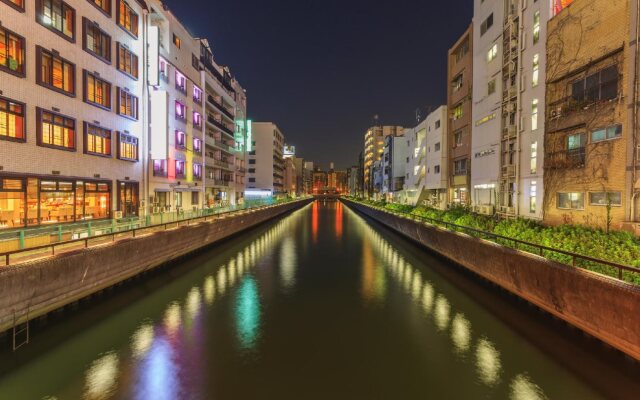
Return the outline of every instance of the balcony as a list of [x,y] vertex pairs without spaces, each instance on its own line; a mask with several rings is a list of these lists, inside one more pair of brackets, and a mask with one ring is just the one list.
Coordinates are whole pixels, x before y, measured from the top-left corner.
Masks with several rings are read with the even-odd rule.
[[225,124],[220,121],[219,121],[209,114],[207,117],[207,122],[213,125],[217,128],[231,136],[233,136],[234,132],[233,129],[231,129],[225,125]]
[[584,168],[586,161],[586,150],[583,146],[579,148],[565,150],[548,154],[545,163],[545,168],[552,169]]
[[235,119],[235,117],[231,110],[224,106],[221,101],[219,103],[213,96],[209,95],[207,97],[208,102],[213,105],[224,114],[229,118],[233,120]]
[[233,165],[225,161],[216,159],[214,157],[214,165],[217,167],[223,168],[229,170],[233,170]]

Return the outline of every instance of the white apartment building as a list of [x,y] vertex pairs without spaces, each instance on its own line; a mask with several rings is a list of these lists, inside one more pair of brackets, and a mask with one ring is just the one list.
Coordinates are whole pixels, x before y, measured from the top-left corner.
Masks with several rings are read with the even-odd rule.
[[200,65],[196,56],[200,50],[199,41],[193,38],[176,17],[158,0],[149,0],[148,30],[149,34],[149,63],[150,131],[149,174],[150,189],[149,198],[152,213],[168,211],[195,210],[202,208],[204,196],[204,170],[203,156],[204,142],[203,99],[204,94],[201,82]]
[[245,195],[247,199],[256,197],[279,196],[284,194],[284,161],[283,154],[285,143],[285,138],[281,131],[274,123],[268,122],[250,122],[251,142],[251,147],[248,153],[247,175]]
[[504,0],[474,0],[474,7],[473,28],[474,32],[473,45],[473,87],[471,161],[471,194],[472,204],[478,211],[493,214],[496,204],[496,195],[499,183],[501,162],[502,96],[503,91],[502,68],[502,41],[504,10]]
[[408,149],[406,160],[407,165],[406,169],[404,189],[404,202],[411,205],[417,205],[421,204],[424,197],[424,192],[426,172],[426,137],[428,120],[426,119],[413,128],[405,130],[405,138],[407,143]]
[[381,159],[382,179],[382,188],[381,193],[387,200],[391,202],[399,200],[403,189],[406,172],[408,149],[407,142],[404,136],[388,136],[384,138],[385,144],[383,150],[383,155]]
[[0,6],[0,229],[20,228],[56,223],[71,223],[140,215],[145,185],[141,149],[145,144],[143,99],[145,95],[143,59],[145,41],[143,23],[146,12],[144,2],[116,0],[109,2],[71,0],[62,2],[3,0]]
[[448,201],[448,155],[447,132],[447,119],[448,121],[447,106],[443,105],[433,112],[429,114],[425,120],[426,124],[426,137],[425,141],[426,149],[426,156],[424,159],[426,171],[424,187],[425,193],[423,201],[430,206],[443,209],[446,208]]
[[236,196],[233,200],[233,204],[244,204],[244,198],[246,171],[247,143],[247,97],[244,89],[237,80],[233,79],[231,83],[236,94],[235,131],[234,135],[235,141],[234,155],[235,161],[235,183],[232,189]]

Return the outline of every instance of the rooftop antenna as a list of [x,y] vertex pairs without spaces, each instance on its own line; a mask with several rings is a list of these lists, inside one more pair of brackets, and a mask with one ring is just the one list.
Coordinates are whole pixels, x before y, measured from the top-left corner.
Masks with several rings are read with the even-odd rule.
[[373,117],[373,126],[379,126],[379,115],[377,114],[376,113]]
[[416,124],[419,124],[422,118],[421,117],[420,108],[416,108],[415,113],[416,120]]

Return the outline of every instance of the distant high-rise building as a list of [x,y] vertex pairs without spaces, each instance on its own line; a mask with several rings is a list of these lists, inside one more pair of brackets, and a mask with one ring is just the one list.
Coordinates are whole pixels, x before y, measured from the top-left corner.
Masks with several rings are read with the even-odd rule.
[[372,182],[370,178],[372,166],[374,162],[381,159],[384,147],[384,138],[388,136],[398,136],[402,135],[404,128],[400,126],[379,126],[375,125],[368,129],[364,136],[364,172],[363,181],[365,189],[364,190],[370,195],[373,191]]
[[261,196],[269,194],[276,196],[285,194],[284,181],[284,161],[283,154],[285,139],[284,135],[274,123],[270,122],[252,122],[252,137],[254,144],[248,154],[248,170],[245,197]]

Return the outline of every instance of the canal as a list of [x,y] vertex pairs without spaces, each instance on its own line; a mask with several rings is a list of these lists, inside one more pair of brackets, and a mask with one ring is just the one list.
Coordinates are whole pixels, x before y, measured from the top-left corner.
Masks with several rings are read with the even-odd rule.
[[610,349],[438,258],[336,202],[316,202],[284,217],[82,304],[70,311],[56,314],[32,332],[31,344],[15,353],[0,351],[0,399],[446,399],[572,399],[635,398],[640,391],[638,367]]

